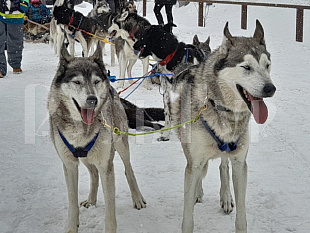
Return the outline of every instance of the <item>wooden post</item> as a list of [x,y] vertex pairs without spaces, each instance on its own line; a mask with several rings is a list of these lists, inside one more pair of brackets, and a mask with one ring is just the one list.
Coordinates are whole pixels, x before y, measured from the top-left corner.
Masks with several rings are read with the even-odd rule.
[[247,5],[242,5],[241,20],[241,28],[243,29],[247,29]]
[[199,2],[199,6],[198,19],[198,26],[201,26],[202,28],[203,24],[203,2]]
[[143,15],[145,18],[146,14],[146,0],[143,0]]
[[299,42],[303,42],[303,18],[304,14],[303,10],[305,9],[302,8],[296,8],[297,12],[296,10],[296,41]]

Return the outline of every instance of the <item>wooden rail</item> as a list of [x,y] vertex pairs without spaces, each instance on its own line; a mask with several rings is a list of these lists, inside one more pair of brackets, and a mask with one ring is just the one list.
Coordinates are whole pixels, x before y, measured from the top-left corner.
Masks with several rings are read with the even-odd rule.
[[[291,8],[296,9],[296,41],[301,42],[303,41],[303,24],[304,10],[310,10],[310,6],[300,5],[280,4],[272,3],[240,2],[242,1],[234,2],[236,1],[206,0],[184,0],[182,1],[194,2],[198,2],[199,4],[198,15],[198,26],[203,26],[203,5],[204,3],[209,4],[224,4],[241,5],[241,28],[243,29],[247,29],[247,20],[248,6],[261,6],[270,7]],[[146,16],[146,0],[143,0],[143,16]]]

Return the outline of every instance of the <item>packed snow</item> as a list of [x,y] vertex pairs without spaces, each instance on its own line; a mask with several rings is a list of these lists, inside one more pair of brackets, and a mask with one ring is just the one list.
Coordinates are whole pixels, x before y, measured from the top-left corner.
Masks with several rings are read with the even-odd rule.
[[[206,27],[198,27],[198,3],[190,3],[187,7],[173,7],[174,21],[177,26],[173,31],[180,41],[191,43],[195,33],[204,41],[211,35],[211,48],[214,49],[221,44],[224,25],[228,21],[232,35],[252,36],[255,26],[255,20],[259,19],[264,28],[267,47],[271,54],[272,62],[271,76],[277,88],[275,96],[266,101],[270,114],[268,121],[260,127],[251,120],[251,142],[248,157],[248,183],[246,203],[247,207],[248,233],[306,233],[310,232],[310,158],[309,154],[310,128],[309,120],[310,104],[306,99],[310,98],[309,86],[310,62],[310,10],[304,10],[304,42],[295,42],[295,26],[296,10],[290,9],[263,7],[248,7],[248,30],[240,30],[241,6],[214,4],[205,8]],[[24,73],[15,76],[10,69],[6,77],[0,80],[1,105],[0,118],[0,143],[1,150],[0,177],[0,233],[55,233],[63,232],[67,222],[67,213],[68,207],[67,192],[61,162],[49,138],[49,128],[47,106],[47,97],[50,85],[57,69],[58,59],[48,44],[25,43],[22,66]],[[129,189],[124,173],[124,168],[118,154],[115,158],[117,231],[121,233],[177,233],[181,231],[183,204],[183,183],[186,161],[179,142],[174,133],[170,142],[157,142],[158,134],[130,138],[131,159],[140,189],[147,202],[147,208],[139,211],[133,208]],[[204,195],[203,203],[195,206],[195,233],[234,233],[235,209],[229,216],[223,213],[219,204],[219,160],[210,161],[209,171],[203,183]],[[79,233],[93,233],[104,232],[104,203],[102,190],[99,189],[97,206],[87,209],[80,207],[80,222]],[[154,85],[152,90],[148,91],[141,87],[127,99],[140,106],[163,107],[160,87]],[[79,202],[84,200],[88,197],[89,177],[86,168],[81,163],[79,179]],[[154,1],[148,1],[146,18],[153,24],[157,24],[153,11]],[[113,75],[118,75],[118,66],[110,67],[110,47],[108,44],[104,60]],[[310,5],[308,0],[269,1],[264,2]],[[133,75],[142,76],[142,64],[139,60],[134,67]],[[75,10],[86,11],[90,10],[90,4],[82,3]],[[138,12],[142,15],[142,1],[137,1]],[[81,57],[81,47],[77,48],[76,55]],[[163,15],[166,21],[164,9]]]

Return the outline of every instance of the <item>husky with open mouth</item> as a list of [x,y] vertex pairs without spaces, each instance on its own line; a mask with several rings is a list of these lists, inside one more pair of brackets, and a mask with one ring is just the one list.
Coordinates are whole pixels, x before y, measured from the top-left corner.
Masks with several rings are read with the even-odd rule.
[[146,207],[146,203],[138,187],[134,173],[131,166],[128,139],[128,135],[115,135],[108,126],[116,127],[125,132],[128,130],[128,125],[125,111],[120,101],[118,94],[110,85],[107,72],[104,66],[102,59],[101,47],[99,44],[94,55],[88,58],[75,58],[69,55],[65,47],[62,47],[59,66],[56,74],[51,86],[48,102],[48,108],[50,116],[50,133],[52,141],[61,160],[62,160],[68,194],[69,203],[68,214],[68,226],[65,232],[77,232],[79,224],[78,181],[78,169],[79,161],[82,161],[89,171],[90,175],[90,192],[87,200],[83,201],[80,205],[87,207],[96,204],[99,179],[100,175],[105,201],[105,233],[116,233],[115,194],[115,183],[113,162],[115,151],[118,152],[125,166],[125,172],[131,192],[134,207],[138,209]]
[[186,125],[178,130],[180,139],[187,162],[184,185],[184,207],[182,227],[182,233],[191,233],[195,230],[193,216],[195,203],[201,202],[203,194],[202,181],[207,172],[209,160],[220,157],[222,161],[220,167],[221,186],[220,191],[220,203],[224,213],[230,213],[235,205],[230,190],[229,159],[232,165],[232,175],[236,206],[235,233],[247,233],[247,227],[245,203],[247,180],[247,166],[246,159],[249,146],[249,121],[252,113],[257,124],[262,124],[267,120],[268,111],[263,99],[274,96],[276,89],[270,77],[271,59],[266,47],[263,27],[257,19],[256,28],[253,37],[235,37],[231,35],[227,23],[224,29],[224,37],[222,45],[208,56],[205,61],[196,66],[184,71],[175,79],[170,96],[169,106],[173,125],[179,124],[194,118],[201,112],[199,118],[195,123]]

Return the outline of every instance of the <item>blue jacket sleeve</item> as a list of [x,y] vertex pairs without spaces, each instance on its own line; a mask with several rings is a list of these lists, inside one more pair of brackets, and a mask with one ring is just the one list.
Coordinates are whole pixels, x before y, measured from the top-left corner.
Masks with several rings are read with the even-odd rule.
[[28,7],[29,3],[29,0],[18,0],[20,5],[20,8],[21,12],[27,12]]

